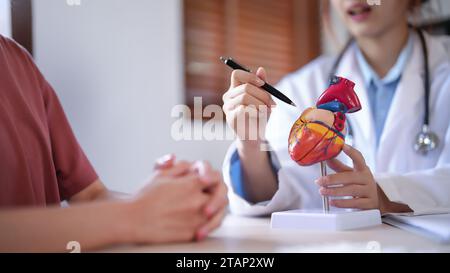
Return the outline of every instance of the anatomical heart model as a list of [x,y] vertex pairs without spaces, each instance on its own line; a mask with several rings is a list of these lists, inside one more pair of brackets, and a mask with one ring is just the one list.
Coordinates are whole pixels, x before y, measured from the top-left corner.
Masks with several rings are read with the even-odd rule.
[[[339,77],[333,77],[328,88],[319,98],[315,107],[307,108],[293,125],[289,137],[289,144],[288,149],[292,159],[302,166],[309,166],[317,163],[321,163],[322,175],[326,175],[326,169],[324,161],[334,158],[341,152],[345,142],[346,128],[345,124],[346,120],[346,114],[356,112],[361,109],[361,104],[353,88],[356,85],[351,81],[347,79]],[[329,211],[328,200],[324,200],[324,211]]]

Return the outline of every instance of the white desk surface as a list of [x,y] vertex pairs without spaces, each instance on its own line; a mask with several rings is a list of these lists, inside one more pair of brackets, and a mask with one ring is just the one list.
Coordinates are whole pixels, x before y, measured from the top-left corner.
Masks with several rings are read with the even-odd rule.
[[337,232],[319,231],[287,230],[271,229],[270,218],[251,218],[228,215],[225,219],[223,225],[205,240],[200,242],[181,244],[157,245],[146,245],[138,246],[134,245],[118,246],[102,250],[102,252],[202,252],[206,253],[225,252],[381,252],[450,252],[450,244],[439,244],[429,239],[385,224],[371,228],[358,230]]

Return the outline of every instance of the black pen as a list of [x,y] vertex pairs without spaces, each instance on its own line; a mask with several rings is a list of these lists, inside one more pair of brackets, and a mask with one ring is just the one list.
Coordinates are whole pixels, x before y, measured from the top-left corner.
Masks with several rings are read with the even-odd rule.
[[[260,87],[275,97],[282,101],[295,107],[296,107],[295,103],[286,96],[281,92],[266,82],[264,85]],[[248,69],[242,66],[233,60],[232,58],[220,57],[220,60],[226,64],[228,66],[234,70],[242,70],[250,73],[251,71]]]

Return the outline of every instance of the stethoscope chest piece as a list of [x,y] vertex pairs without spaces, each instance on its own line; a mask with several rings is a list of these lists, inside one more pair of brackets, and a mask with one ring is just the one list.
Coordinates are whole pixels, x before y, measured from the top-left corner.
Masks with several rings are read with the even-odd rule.
[[433,151],[434,150],[438,147],[439,143],[439,139],[437,135],[431,131],[429,129],[428,125],[424,124],[422,128],[422,131],[418,134],[416,138],[416,142],[414,145],[414,150],[419,153],[425,155],[429,152]]

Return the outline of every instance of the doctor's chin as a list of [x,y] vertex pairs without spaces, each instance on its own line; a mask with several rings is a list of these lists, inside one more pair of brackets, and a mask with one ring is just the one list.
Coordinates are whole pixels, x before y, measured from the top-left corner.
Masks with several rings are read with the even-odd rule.
[[[12,253],[64,253],[70,257],[92,256],[87,253],[142,253],[127,257],[169,272],[285,272],[298,266],[299,257],[307,253],[330,253],[372,258],[372,253],[450,253],[450,0],[41,0],[0,0],[0,260],[14,262]],[[409,256],[396,256],[395,261],[408,263]]]

